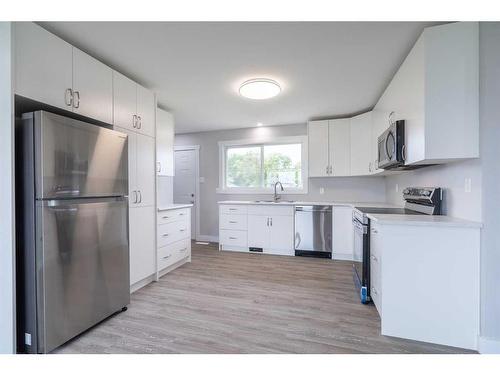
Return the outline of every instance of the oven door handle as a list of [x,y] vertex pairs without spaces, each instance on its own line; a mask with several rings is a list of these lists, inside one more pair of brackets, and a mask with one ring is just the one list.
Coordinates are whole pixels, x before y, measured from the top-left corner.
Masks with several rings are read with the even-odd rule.
[[368,232],[367,227],[364,225],[360,223],[355,219],[353,217],[352,222],[354,227],[356,231],[361,233],[362,234],[367,234]]

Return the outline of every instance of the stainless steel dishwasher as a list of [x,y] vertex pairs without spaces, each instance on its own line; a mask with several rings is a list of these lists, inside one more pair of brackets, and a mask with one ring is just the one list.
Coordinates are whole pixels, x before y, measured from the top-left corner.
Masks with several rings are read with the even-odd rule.
[[321,205],[303,205],[295,207],[295,256],[305,256],[325,258],[331,258],[332,254],[332,207]]

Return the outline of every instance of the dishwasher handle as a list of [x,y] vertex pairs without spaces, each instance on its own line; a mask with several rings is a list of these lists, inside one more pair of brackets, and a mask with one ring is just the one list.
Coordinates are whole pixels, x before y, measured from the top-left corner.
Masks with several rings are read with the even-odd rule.
[[308,206],[295,206],[295,211],[298,212],[296,211],[317,212],[332,212],[332,208],[331,206],[321,205],[323,206],[317,205],[312,205]]

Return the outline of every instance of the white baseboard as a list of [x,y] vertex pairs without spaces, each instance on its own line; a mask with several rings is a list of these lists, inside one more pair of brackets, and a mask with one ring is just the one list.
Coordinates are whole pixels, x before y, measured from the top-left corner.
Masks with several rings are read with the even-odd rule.
[[484,337],[479,335],[478,340],[478,349],[479,353],[484,354],[500,354],[500,339]]
[[130,287],[130,292],[131,294],[142,288],[147,285],[151,283],[155,280],[156,273],[154,274],[149,276],[137,282]]
[[218,243],[218,236],[204,235],[200,235],[195,239],[198,241],[207,242],[211,242]]

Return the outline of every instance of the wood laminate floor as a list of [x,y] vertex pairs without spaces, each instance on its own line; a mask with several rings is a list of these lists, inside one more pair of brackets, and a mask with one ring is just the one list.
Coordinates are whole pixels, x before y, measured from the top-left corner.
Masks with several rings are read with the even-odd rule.
[[55,353],[465,353],[460,349],[380,336],[380,319],[374,306],[360,303],[352,282],[351,263],[321,259],[228,252],[219,252],[215,246],[200,246],[193,243],[192,262],[177,269],[133,294],[128,310],[110,318],[56,350]]

